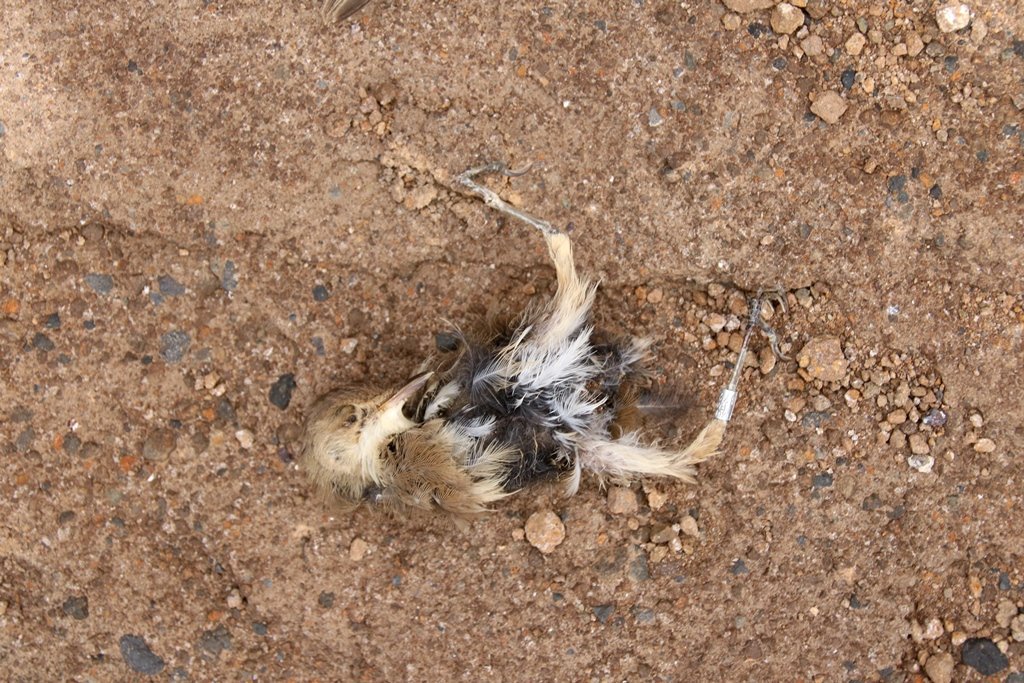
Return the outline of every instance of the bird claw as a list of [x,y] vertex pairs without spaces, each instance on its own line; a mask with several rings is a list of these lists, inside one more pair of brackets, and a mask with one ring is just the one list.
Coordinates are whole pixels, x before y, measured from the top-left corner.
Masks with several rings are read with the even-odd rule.
[[788,313],[785,291],[780,285],[774,288],[765,290],[758,290],[757,294],[751,299],[749,304],[750,314],[748,320],[748,327],[755,327],[761,331],[768,340],[773,353],[780,360],[791,360],[781,350],[779,344],[778,333],[761,318],[765,306],[777,302],[783,313]]

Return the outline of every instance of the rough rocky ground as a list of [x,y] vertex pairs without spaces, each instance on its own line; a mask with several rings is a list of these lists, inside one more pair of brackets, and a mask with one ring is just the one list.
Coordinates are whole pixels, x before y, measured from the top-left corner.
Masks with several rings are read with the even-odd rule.
[[[1022,508],[1024,273],[1024,12],[1014,0],[971,1],[967,13],[928,2],[798,1],[771,10],[772,0],[575,2],[376,0],[351,23],[321,26],[313,2],[15,2],[0,2],[0,660],[9,680],[382,680],[975,680],[1024,681],[1024,514]],[[450,175],[489,159],[537,163],[530,175],[494,186],[521,205],[574,230],[580,266],[602,278],[601,324],[654,339],[657,380],[692,397],[694,409],[662,439],[683,441],[704,423],[734,360],[745,290],[781,285],[791,305],[773,317],[792,362],[755,354],[722,456],[703,467],[698,487],[660,482],[603,491],[591,480],[569,501],[553,486],[519,493],[464,534],[434,519],[385,519],[366,509],[339,519],[312,497],[292,458],[304,406],[336,382],[402,379],[445,326],[549,292],[553,280],[538,238],[450,189]],[[542,531],[565,539],[546,555],[531,546],[523,528],[534,513]]]

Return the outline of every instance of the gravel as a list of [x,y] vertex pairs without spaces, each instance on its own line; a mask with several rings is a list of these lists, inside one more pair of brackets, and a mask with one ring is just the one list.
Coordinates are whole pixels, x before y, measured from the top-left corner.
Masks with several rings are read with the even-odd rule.
[[551,510],[534,512],[528,519],[525,525],[525,533],[527,541],[543,554],[550,554],[557,546],[562,543],[565,537],[565,527],[558,515]]
[[961,3],[952,3],[939,8],[936,12],[935,17],[939,30],[944,33],[948,33],[957,31],[967,27],[971,21],[971,10],[968,5]]
[[833,474],[826,472],[814,476],[812,480],[812,489],[829,488],[833,485],[834,479]]
[[837,123],[847,110],[848,106],[847,102],[837,93],[830,91],[818,95],[811,104],[811,112],[830,125]]
[[160,353],[161,357],[168,363],[176,363],[182,360],[189,348],[191,343],[191,339],[189,334],[181,330],[173,330],[161,336]]
[[186,287],[169,275],[160,275],[157,281],[159,291],[161,295],[174,297],[186,294]]
[[948,653],[944,652],[940,652],[929,657],[925,665],[925,671],[932,683],[951,683],[952,676],[955,663],[953,657]]
[[828,382],[842,380],[846,375],[849,364],[843,354],[841,342],[837,337],[826,337],[811,339],[797,355],[799,366],[806,369],[809,375],[813,378]]
[[161,673],[165,666],[164,660],[153,653],[143,637],[127,634],[120,638],[119,645],[122,656],[124,660],[133,671],[147,675],[155,675]]
[[48,336],[41,332],[39,332],[34,335],[32,343],[33,348],[44,352],[48,352],[55,349],[55,344]]
[[67,615],[77,620],[83,620],[89,617],[88,598],[85,596],[70,596],[62,605],[62,611]]
[[155,461],[163,460],[171,454],[177,445],[177,438],[176,434],[173,430],[166,428],[159,428],[149,433],[143,444],[142,454],[146,460]]
[[961,661],[985,676],[991,676],[1007,668],[1009,663],[1006,655],[1001,652],[996,644],[990,638],[969,638],[964,642],[961,652]]
[[800,9],[788,3],[784,2],[776,6],[772,12],[770,20],[772,30],[778,34],[791,34],[804,25],[804,14]]
[[630,515],[635,514],[638,510],[638,503],[636,493],[629,487],[613,486],[609,488],[607,495],[607,501],[609,512],[616,515]]
[[286,373],[279,376],[270,389],[268,397],[271,404],[282,410],[287,409],[291,401],[293,392],[296,386],[295,377],[293,373]]
[[223,651],[232,649],[232,641],[231,634],[225,626],[221,625],[211,630],[204,631],[199,640],[199,646],[204,650],[216,656]]
[[114,283],[113,279],[110,275],[106,274],[90,273],[85,276],[84,280],[87,285],[97,293],[101,295],[107,295],[112,291]]

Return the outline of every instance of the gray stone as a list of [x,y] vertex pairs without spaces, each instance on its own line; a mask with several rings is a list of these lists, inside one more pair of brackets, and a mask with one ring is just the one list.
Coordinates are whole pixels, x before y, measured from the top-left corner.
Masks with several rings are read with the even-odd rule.
[[98,294],[105,295],[109,294],[113,288],[113,278],[108,274],[88,273],[84,279],[85,283]]
[[295,376],[291,373],[287,373],[279,376],[270,389],[268,397],[270,402],[279,409],[284,410],[288,408],[291,400],[293,391],[296,387]]
[[83,620],[87,618],[89,614],[88,604],[88,600],[86,596],[70,596],[62,605],[62,611],[67,615],[77,620]]
[[166,667],[163,659],[153,653],[143,638],[139,636],[129,634],[121,637],[119,647],[124,660],[133,671],[148,675],[157,675]]
[[1009,664],[1006,656],[990,638],[970,638],[964,642],[961,652],[961,661],[985,676],[991,676],[1005,669]]
[[158,277],[158,289],[161,294],[167,296],[180,296],[186,294],[186,287],[172,277],[168,275],[162,275]]
[[190,346],[191,340],[189,335],[185,332],[181,330],[173,330],[161,336],[160,355],[169,363],[175,363],[181,361]]

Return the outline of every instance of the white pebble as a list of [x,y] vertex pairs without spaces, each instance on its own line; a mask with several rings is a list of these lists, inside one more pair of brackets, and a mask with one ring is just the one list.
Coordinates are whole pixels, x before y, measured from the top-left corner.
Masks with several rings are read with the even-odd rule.
[[940,8],[936,12],[936,20],[939,30],[945,33],[954,32],[963,29],[969,25],[971,18],[971,11],[968,5],[960,3],[953,3]]
[[249,430],[245,429],[241,429],[235,432],[235,437],[244,450],[248,450],[252,448],[254,444],[254,434]]

